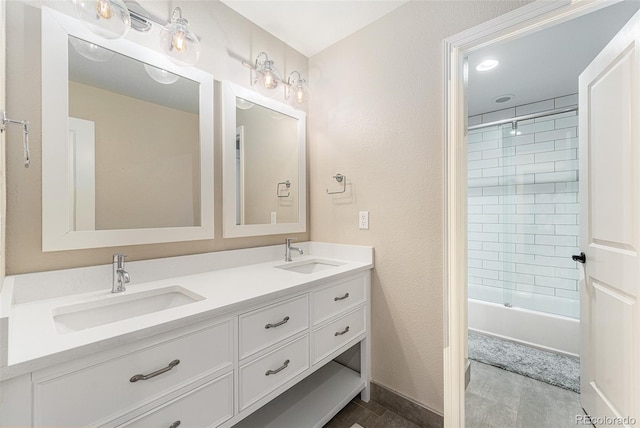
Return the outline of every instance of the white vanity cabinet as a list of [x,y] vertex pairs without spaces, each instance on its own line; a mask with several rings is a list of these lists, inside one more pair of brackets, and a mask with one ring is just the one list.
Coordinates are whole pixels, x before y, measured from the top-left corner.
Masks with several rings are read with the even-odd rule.
[[[338,280],[328,281],[312,288],[304,295],[286,302],[293,310],[295,302],[303,301],[308,302],[308,316],[301,319],[287,314],[295,312],[277,312],[269,319],[281,322],[288,317],[287,322],[274,329],[290,324],[309,322],[307,328],[288,327],[289,334],[263,345],[271,347],[257,357],[246,358],[249,362],[240,365],[239,406],[239,415],[222,426],[242,428],[320,428],[360,392],[364,391],[364,399],[368,400],[370,344],[368,340],[370,320],[370,270]],[[360,370],[358,373],[331,360],[358,343],[360,344]],[[279,308],[277,304],[245,315],[251,317]],[[244,409],[248,412],[256,411],[245,418]]]
[[[123,415],[132,414],[149,403],[162,402],[185,390],[198,389],[203,380],[211,380],[210,384],[199,392],[185,397],[173,408],[179,408],[183,403],[203,401],[203,396],[229,403],[207,414],[207,426],[224,421],[233,415],[232,401],[228,397],[233,395],[232,371],[233,359],[233,320],[228,321],[198,329],[131,352],[126,348],[109,354],[106,360],[94,357],[81,359],[32,373],[34,426],[80,427],[85,426],[115,426]],[[176,412],[176,420],[188,417],[188,413],[181,415]],[[210,379],[221,374],[227,374],[220,380]],[[173,420],[167,424],[157,426],[170,426]]]
[[[276,270],[280,278],[299,280],[297,287],[283,286],[270,298],[266,295],[238,300],[233,307],[221,306],[218,312],[195,314],[193,323],[184,318],[140,340],[111,340],[117,345],[88,354],[72,351],[67,361],[39,367],[4,380],[0,384],[5,397],[0,396],[0,426],[67,427],[201,427],[319,428],[360,392],[368,399],[369,374],[370,270],[360,268],[340,275],[320,277]],[[359,343],[360,350],[359,372],[333,361],[336,357]],[[73,337],[72,333],[58,333],[60,340]],[[98,334],[103,325],[92,332],[85,330],[77,334]],[[212,292],[207,299],[216,299]]]

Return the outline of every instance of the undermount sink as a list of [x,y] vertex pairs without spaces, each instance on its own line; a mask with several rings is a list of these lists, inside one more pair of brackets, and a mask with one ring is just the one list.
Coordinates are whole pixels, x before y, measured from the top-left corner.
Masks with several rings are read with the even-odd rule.
[[288,262],[290,263],[274,266],[277,268],[281,269],[305,274],[309,274],[331,269],[344,264],[344,263],[325,260],[313,259],[299,262]]
[[108,297],[87,302],[60,307],[53,309],[53,317],[58,333],[67,333],[86,329],[164,310],[204,300],[204,297],[178,286],[172,286],[141,292]]

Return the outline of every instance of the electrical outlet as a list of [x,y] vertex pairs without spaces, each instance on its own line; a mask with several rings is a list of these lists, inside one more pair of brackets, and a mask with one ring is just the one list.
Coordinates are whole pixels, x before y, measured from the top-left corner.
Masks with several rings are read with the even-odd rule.
[[360,211],[359,214],[359,229],[364,230],[368,230],[369,228],[369,212],[367,211]]
[[271,212],[271,224],[277,224],[277,212]]

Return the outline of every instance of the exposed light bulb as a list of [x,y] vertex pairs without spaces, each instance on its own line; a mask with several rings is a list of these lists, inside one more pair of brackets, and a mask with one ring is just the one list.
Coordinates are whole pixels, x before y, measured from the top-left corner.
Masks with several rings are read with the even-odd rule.
[[278,83],[277,79],[273,73],[270,69],[268,69],[264,71],[264,72],[262,81],[263,85],[266,89],[273,89],[277,87]]
[[102,37],[109,39],[117,39],[124,36],[129,31],[131,19],[129,11],[123,0],[73,0],[77,16],[90,31]]
[[187,48],[187,38],[185,32],[179,30],[174,33],[172,41],[172,44],[175,49],[180,52],[184,52]]
[[169,23],[165,26],[161,36],[162,43],[166,43],[164,48],[169,57],[177,63],[183,65],[193,65],[198,61],[200,53],[200,47],[198,38],[191,30],[186,19],[182,18],[182,13],[180,8],[176,7],[173,12]]
[[293,104],[302,104],[306,102],[308,97],[309,97],[308,88],[306,84],[306,80],[303,79],[298,71],[292,71],[289,75],[287,80],[287,84],[288,88],[285,89],[285,98],[289,100]]
[[111,19],[113,16],[113,11],[110,4],[110,0],[97,0],[96,5],[96,12],[99,17],[105,19]]

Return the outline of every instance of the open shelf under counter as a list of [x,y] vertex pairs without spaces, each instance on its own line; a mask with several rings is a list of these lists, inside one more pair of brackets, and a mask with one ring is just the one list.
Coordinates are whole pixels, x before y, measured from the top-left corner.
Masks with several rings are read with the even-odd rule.
[[236,428],[321,428],[360,392],[365,388],[365,383],[360,374],[336,362],[331,361],[272,401],[234,426]]

